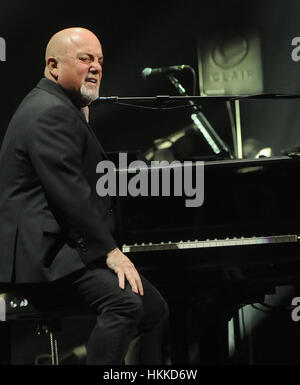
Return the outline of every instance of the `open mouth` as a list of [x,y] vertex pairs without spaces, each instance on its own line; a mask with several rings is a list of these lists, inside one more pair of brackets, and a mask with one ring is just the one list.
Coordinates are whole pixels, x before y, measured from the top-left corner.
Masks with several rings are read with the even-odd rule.
[[87,80],[86,78],[86,83],[92,84],[96,85],[97,83],[97,79],[93,78],[88,78]]

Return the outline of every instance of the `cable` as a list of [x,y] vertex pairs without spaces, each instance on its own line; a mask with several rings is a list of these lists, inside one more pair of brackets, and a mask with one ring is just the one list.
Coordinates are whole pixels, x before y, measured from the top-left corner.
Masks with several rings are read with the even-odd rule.
[[[35,365],[49,365],[51,362],[51,354],[41,354],[36,357],[34,363],[35,361]],[[41,359],[45,359],[46,358],[48,362],[46,362],[43,364],[39,362]]]
[[193,107],[189,105],[181,105],[173,107],[164,107],[162,106],[158,107],[154,107],[138,105],[134,104],[118,102],[117,103],[113,102],[111,104],[121,105],[130,107],[134,107],[138,108],[156,110],[165,110],[182,109],[189,108]]

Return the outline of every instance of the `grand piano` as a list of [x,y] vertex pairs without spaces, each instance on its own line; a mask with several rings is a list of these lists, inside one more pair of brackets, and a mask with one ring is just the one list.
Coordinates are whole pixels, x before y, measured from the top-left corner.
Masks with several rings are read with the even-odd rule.
[[[300,225],[300,209],[297,185],[300,163],[297,155],[292,158],[287,156],[253,159],[237,159],[209,161],[204,162],[204,204],[199,207],[185,207],[184,197],[173,196],[169,197],[134,197],[126,196],[117,198],[118,242],[124,253],[128,254],[142,273],[158,287],[169,303],[172,356],[172,363],[222,363],[228,361],[228,345],[227,324],[241,306],[264,301],[264,295],[274,293],[277,286],[295,284],[300,280],[300,251],[299,247]],[[199,346],[196,360],[191,358],[191,350],[196,342]]]
[[[117,231],[116,235],[119,246],[133,261],[141,273],[157,287],[168,302],[170,313],[170,320],[166,328],[165,343],[165,358],[173,364],[222,364],[230,361],[228,345],[228,321],[236,316],[238,309],[247,304],[263,302],[266,294],[274,294],[277,286],[300,283],[300,210],[297,180],[300,169],[300,158],[294,157],[285,156],[255,159],[229,159],[204,162],[204,203],[198,207],[186,207],[184,196],[157,197],[151,196],[119,196],[115,198]],[[117,155],[109,157],[117,163]]]

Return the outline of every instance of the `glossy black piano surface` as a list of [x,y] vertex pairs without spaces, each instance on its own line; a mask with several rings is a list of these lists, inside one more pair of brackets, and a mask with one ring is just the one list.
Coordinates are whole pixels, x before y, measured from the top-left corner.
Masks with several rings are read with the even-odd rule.
[[[297,188],[300,165],[299,160],[286,157],[214,161],[204,162],[204,204],[199,207],[185,207],[185,197],[131,197],[118,197],[118,239],[120,245],[178,242],[182,241],[207,240],[248,237],[256,238],[290,234],[300,235],[300,216],[299,193]],[[244,277],[244,281],[251,277],[262,280],[275,276],[275,282],[288,282],[293,276],[296,281],[300,276],[292,263],[299,263],[300,252],[298,242],[293,243],[273,244],[269,243],[246,246],[237,246],[152,252],[142,250],[131,255],[137,265],[149,272],[153,270],[154,279],[164,286],[170,285],[170,277],[166,278],[166,269],[176,275],[176,270],[183,274],[179,284],[191,284],[197,282],[216,283],[216,275],[224,277],[228,268],[243,267],[243,272],[228,274],[234,282],[239,280],[240,275]],[[211,277],[208,270],[215,271]],[[199,279],[202,271],[203,278]]]
[[204,171],[204,202],[202,206],[191,208],[185,207],[185,197],[120,197],[121,235],[120,241],[126,243],[159,242],[214,238],[218,238],[280,234],[299,233],[300,227],[299,220],[300,208],[297,184],[300,170],[300,161],[285,157],[245,160],[229,160],[209,162],[205,162]]
[[[141,251],[128,254],[140,271],[158,287],[169,303],[170,311],[173,363],[190,363],[189,348],[191,341],[197,340],[204,353],[197,362],[204,362],[210,349],[211,355],[207,362],[226,362],[228,353],[227,322],[235,313],[237,308],[246,304],[263,302],[265,294],[275,294],[277,285],[296,284],[300,282],[300,250],[298,240],[300,233],[300,210],[298,184],[300,160],[287,157],[213,161],[205,162],[204,171],[204,202],[202,206],[193,208],[185,207],[185,197],[118,197],[118,238],[120,246],[137,244]],[[294,236],[294,242],[266,243],[220,247],[209,247],[155,251],[147,251],[147,244],[200,240],[209,243],[214,239],[222,240],[246,237],[261,240],[289,234]],[[209,341],[205,340],[206,321],[213,326],[209,333]]]

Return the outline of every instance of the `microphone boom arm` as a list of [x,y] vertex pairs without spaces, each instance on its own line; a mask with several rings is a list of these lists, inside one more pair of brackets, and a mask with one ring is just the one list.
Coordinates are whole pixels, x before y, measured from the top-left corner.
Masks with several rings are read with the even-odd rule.
[[[222,154],[227,154],[233,160],[233,156],[229,148],[226,144],[220,137],[213,128],[203,113],[200,106],[194,103],[193,99],[188,99],[188,103],[193,107],[194,112],[191,116],[191,118],[207,142],[214,152],[214,153],[219,155]],[[168,77],[171,82],[178,91],[181,96],[187,96],[186,90],[184,88],[175,76],[169,74]]]

